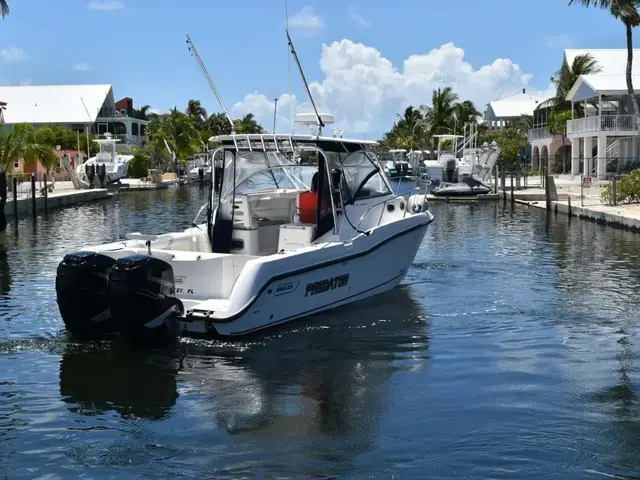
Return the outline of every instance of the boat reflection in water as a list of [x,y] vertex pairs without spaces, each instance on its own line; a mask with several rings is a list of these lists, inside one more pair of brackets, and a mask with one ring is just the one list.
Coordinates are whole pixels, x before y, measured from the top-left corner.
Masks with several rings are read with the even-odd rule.
[[124,349],[117,345],[106,344],[101,347],[94,343],[75,345],[71,344],[66,347],[60,362],[60,394],[65,402],[74,406],[69,409],[75,413],[92,416],[114,411],[127,418],[141,418],[155,420],[166,418],[175,404],[178,397],[176,378],[179,371],[180,359],[177,352],[143,353]]
[[[265,451],[284,441],[292,452],[327,459],[343,458],[375,449],[379,435],[378,426],[382,412],[388,407],[388,382],[394,371],[421,368],[425,363],[428,344],[424,311],[412,297],[408,287],[402,286],[382,295],[292,324],[268,337],[258,337],[255,343],[224,344],[189,342],[182,345],[179,352],[127,352],[117,346],[94,352],[69,347],[61,362],[60,389],[67,402],[77,404],[78,413],[90,414],[112,409],[124,416],[134,415],[151,419],[165,419],[180,394],[181,425],[191,425],[200,430],[224,431],[234,435],[251,435]],[[229,445],[239,455],[237,441]]]

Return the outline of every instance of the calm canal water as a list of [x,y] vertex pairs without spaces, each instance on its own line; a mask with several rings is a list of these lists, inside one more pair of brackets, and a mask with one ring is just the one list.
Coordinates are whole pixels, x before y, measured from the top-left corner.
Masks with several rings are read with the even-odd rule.
[[0,236],[0,475],[9,478],[258,478],[269,479],[470,478],[607,478],[611,475],[640,475],[640,406],[638,402],[638,294],[640,236],[582,221],[496,204],[431,204],[435,219],[404,284],[389,294],[291,325],[245,343],[186,343],[174,351],[130,352],[116,344],[75,344],[65,336],[55,301],[55,269],[64,253],[86,244],[106,242],[130,231],[159,232],[187,227],[206,196],[197,187],[154,192],[127,193],[109,201],[53,212],[34,223],[26,218]]

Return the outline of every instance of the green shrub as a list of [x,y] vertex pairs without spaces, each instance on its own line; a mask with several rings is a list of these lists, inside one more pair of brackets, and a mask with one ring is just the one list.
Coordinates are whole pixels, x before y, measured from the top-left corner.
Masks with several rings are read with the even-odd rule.
[[140,151],[136,151],[128,169],[128,177],[133,178],[140,178],[148,176],[148,170],[151,164],[151,160],[149,155]]
[[[640,203],[640,169],[636,169],[628,173],[620,175],[616,183],[616,199],[617,203]],[[601,199],[606,203],[610,203],[611,197],[611,188],[610,184],[607,184],[601,193]]]

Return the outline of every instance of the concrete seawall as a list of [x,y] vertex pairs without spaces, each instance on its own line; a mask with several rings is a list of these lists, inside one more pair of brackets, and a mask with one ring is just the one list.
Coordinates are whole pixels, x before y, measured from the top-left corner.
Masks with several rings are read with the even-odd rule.
[[[46,201],[47,210],[52,210],[87,202],[109,199],[110,195],[107,189],[90,189],[86,190],[81,190],[65,191],[50,193]],[[32,214],[32,199],[30,196],[26,198],[18,198],[17,205],[18,215]],[[14,214],[14,204],[10,192],[9,197],[4,209],[6,217],[12,217]],[[36,196],[36,212],[44,211],[45,207],[45,196]]]
[[[569,215],[603,224],[609,225],[637,232],[640,232],[640,205],[622,205],[618,206],[602,205],[595,205],[586,207],[582,207],[573,203],[570,208],[567,201],[557,201],[552,203],[551,208],[553,212]],[[516,203],[546,210],[545,202],[529,202],[521,200],[516,200]]]

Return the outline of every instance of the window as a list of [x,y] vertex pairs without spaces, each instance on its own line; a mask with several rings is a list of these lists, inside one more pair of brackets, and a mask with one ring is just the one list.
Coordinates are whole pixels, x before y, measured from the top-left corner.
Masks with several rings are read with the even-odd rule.
[[343,201],[346,203],[362,198],[367,198],[390,195],[391,192],[377,167],[373,162],[369,155],[374,155],[370,152],[358,151],[348,155],[342,159],[342,167],[344,183],[343,194]]
[[139,135],[139,124],[137,123],[132,123],[132,135],[137,136]]
[[15,161],[14,164],[14,168],[17,168],[15,169],[19,168],[20,164],[19,166],[19,161]]

